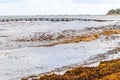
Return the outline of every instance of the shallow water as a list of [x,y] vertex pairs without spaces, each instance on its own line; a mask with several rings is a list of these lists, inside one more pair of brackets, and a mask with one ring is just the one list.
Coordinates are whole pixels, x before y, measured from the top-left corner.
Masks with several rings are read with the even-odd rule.
[[[52,43],[48,41],[24,42],[18,42],[14,41],[15,39],[22,38],[27,38],[36,37],[31,33],[36,32],[42,32],[51,34],[58,33],[65,30],[82,30],[87,27],[98,27],[108,25],[112,25],[117,24],[120,22],[118,21],[96,22],[94,21],[80,21],[60,22],[38,21],[28,22],[24,21],[20,22],[21,21],[17,22],[3,22],[5,23],[0,22],[0,79],[3,80],[19,80],[20,78],[34,74],[38,75],[38,74],[46,72],[48,72],[55,69],[55,68],[59,68],[65,66],[75,64],[82,63],[91,57],[91,56],[99,54],[104,53],[108,50],[113,49],[118,46],[119,38],[114,40],[109,40],[107,41],[104,36],[96,40],[89,42],[84,42],[67,44],[63,44],[55,46],[49,47],[34,47],[37,45]],[[115,18],[115,20],[118,20],[118,17],[111,17],[111,19]],[[94,17],[98,19],[100,18],[100,20],[103,16],[101,17]],[[85,18],[87,18],[85,16],[81,16]],[[104,19],[106,19],[107,18],[105,16]],[[88,16],[87,16],[88,19],[90,17]],[[107,17],[108,20],[110,18],[108,17]]]

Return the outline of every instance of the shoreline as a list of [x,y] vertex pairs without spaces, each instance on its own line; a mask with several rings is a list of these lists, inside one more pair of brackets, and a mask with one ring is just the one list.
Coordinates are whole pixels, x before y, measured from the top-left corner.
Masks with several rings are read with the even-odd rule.
[[[38,80],[45,80],[49,79],[49,80],[57,79],[58,77],[59,80],[64,80],[62,76],[62,79],[61,78],[59,79],[59,77],[64,75],[65,74],[62,75],[59,74],[60,71],[65,71],[63,70],[67,71],[65,73],[68,71],[70,70],[68,69],[72,70],[70,69],[74,70],[72,69],[76,68],[75,65],[73,66],[65,66],[61,68],[59,68],[50,72],[45,73],[41,74],[39,75],[41,76],[35,76],[37,77],[33,76],[32,76],[25,78],[20,79],[23,80],[27,80],[31,79],[35,80],[33,79]],[[97,63],[97,59],[98,61],[98,62],[102,60],[106,60],[105,63],[107,61],[106,58],[107,60],[108,55],[111,55],[116,54],[120,52],[120,47],[116,47],[115,49],[109,50],[105,53],[99,54],[95,56],[88,59],[89,62],[87,62],[79,66],[91,65],[89,64]],[[95,34],[93,38],[95,39],[91,39],[90,37],[90,41],[88,36],[86,37],[85,35],[85,39],[83,36],[83,41],[86,42],[87,42],[97,39],[101,36],[103,35],[106,36],[106,39],[109,39],[109,36],[116,34],[120,34],[120,29],[106,29],[108,30],[103,30],[103,32],[96,36]],[[67,79],[65,77],[65,80],[70,80],[69,78]],[[72,43],[77,43],[77,42],[73,40],[74,42]],[[80,42],[81,42],[81,40],[77,41]],[[51,47],[49,46],[44,46],[47,47]],[[54,73],[57,72],[58,72],[58,74]],[[44,78],[44,79],[41,78],[45,77]],[[118,60],[120,61],[119,58]],[[107,75],[103,76],[104,77]],[[54,46],[53,44],[52,46]],[[110,61],[112,61],[111,59]],[[89,68],[91,68],[90,66]],[[50,75],[50,79],[49,78]],[[82,79],[84,80],[84,78]],[[93,80],[92,78],[91,80]],[[97,80],[99,80],[98,78]],[[95,37],[97,38],[94,38]],[[86,39],[87,38],[89,39]],[[84,67],[83,68],[84,70]],[[37,79],[38,78],[40,79]]]
[[[107,22],[93,22],[89,21],[83,22],[76,21],[70,22],[31,22],[20,22],[14,23],[16,22],[0,23],[1,25],[1,43],[2,43],[0,47],[1,51],[0,57],[1,69],[1,74],[0,78],[4,80],[12,79],[15,80],[21,79],[22,77],[26,77],[30,75],[32,77],[36,77],[40,74],[54,73],[61,74],[65,71],[69,69],[73,68],[77,66],[93,66],[98,65],[99,62],[103,60],[110,59],[116,59],[118,54],[108,54],[108,52],[110,53],[111,52],[112,53],[117,51],[119,46],[119,41],[120,37],[119,32],[120,28],[119,21]],[[56,44],[58,45],[46,46],[44,45],[49,45],[51,44]],[[8,73],[9,75],[5,74]],[[21,27],[21,29],[18,28]]]
[[[48,32],[46,32],[47,34],[40,32],[36,32],[34,33],[33,31],[33,35],[36,36],[40,36],[38,37],[28,38],[30,39],[23,38],[17,39],[11,41],[20,42],[37,42],[42,41],[40,42],[44,41],[48,41],[50,43],[46,44],[43,44],[42,46],[42,44],[38,46],[30,46],[33,47],[49,47],[58,45],[63,44],[75,43],[82,42],[87,42],[98,39],[99,38],[102,36],[106,36],[106,37],[110,36],[114,34],[120,34],[120,25],[109,25],[100,27],[94,28],[95,27],[87,28],[86,28],[82,30],[71,30],[61,31],[60,33],[55,33],[52,34]],[[57,35],[55,34],[59,35],[57,37],[53,37],[55,36]],[[70,35],[69,33],[70,31]]]
[[[99,62],[101,63],[96,67],[80,67],[82,66],[71,68],[73,69],[68,70],[62,75],[54,73],[46,74],[41,75],[37,77],[33,77],[31,78],[32,77],[25,78],[20,79],[22,80],[30,80],[28,79],[33,80],[72,80],[70,79],[75,80],[79,79],[82,80],[105,80],[107,79],[111,80],[115,79],[119,80],[117,79],[120,79],[120,77],[116,74],[118,73],[119,75],[120,71],[120,59],[114,59],[112,60]],[[114,76],[118,76],[117,78],[115,77],[111,77],[112,79],[109,79],[109,75],[110,76],[113,75],[114,73]]]

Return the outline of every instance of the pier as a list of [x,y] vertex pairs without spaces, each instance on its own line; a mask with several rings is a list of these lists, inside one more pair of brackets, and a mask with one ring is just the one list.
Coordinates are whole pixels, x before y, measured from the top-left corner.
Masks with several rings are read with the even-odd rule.
[[0,18],[0,22],[5,22],[18,21],[57,21],[55,22],[63,21],[77,21],[75,20],[82,21],[94,21],[103,22],[107,20],[102,20],[92,19],[88,19],[74,18],[7,18],[9,19],[5,18],[2,18],[1,20]]

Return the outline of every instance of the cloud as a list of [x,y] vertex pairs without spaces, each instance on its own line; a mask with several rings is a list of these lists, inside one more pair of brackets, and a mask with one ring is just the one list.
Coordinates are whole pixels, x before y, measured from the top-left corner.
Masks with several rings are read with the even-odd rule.
[[[0,0],[0,15],[43,15],[60,14],[104,14],[110,9],[115,8],[119,8],[120,6],[119,4],[115,4],[110,1],[112,1],[114,0],[109,0],[109,1],[107,0],[103,3],[103,0],[100,1],[96,0],[34,0],[36,1],[32,0]],[[107,3],[108,1],[109,3],[109,4]],[[119,0],[115,0],[117,1]]]
[[4,4],[7,3],[5,4],[9,3],[7,4],[14,3],[20,3],[25,0],[0,0],[0,4]]
[[[84,0],[81,0],[77,0],[78,1],[80,2],[78,4],[77,2],[73,2],[73,1],[77,1],[76,0],[36,0],[38,1],[33,2],[33,0],[28,0],[27,3],[28,1],[27,6],[27,11],[29,7],[29,11],[34,14],[36,13],[37,14],[43,14],[41,15],[48,14],[106,14],[106,13],[109,9],[116,8],[120,7],[120,5],[118,4],[114,5],[114,4],[103,3],[104,4],[98,4],[98,3],[102,2],[101,3],[104,1],[102,0],[103,1],[93,0],[85,0],[84,1],[84,3],[80,3],[82,1]],[[113,3],[110,1],[114,1],[112,0],[106,1],[104,0],[105,2]]]
[[120,2],[120,0],[72,0],[73,2],[78,3],[89,3],[92,4],[90,3],[95,4],[119,4]]

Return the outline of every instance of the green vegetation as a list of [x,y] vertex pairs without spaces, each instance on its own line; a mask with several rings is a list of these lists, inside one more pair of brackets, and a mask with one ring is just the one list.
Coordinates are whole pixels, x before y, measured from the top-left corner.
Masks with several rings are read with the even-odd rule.
[[107,15],[120,15],[120,9],[112,9],[108,11]]

